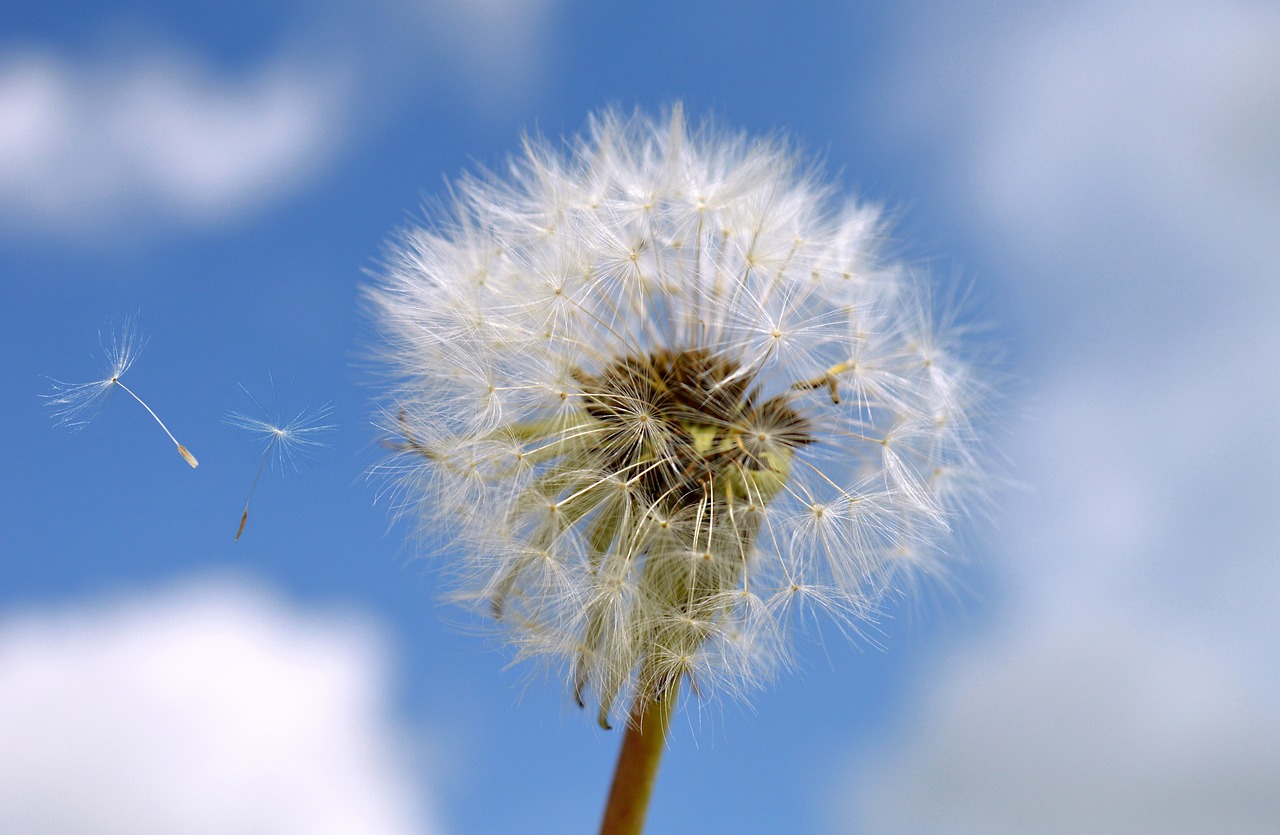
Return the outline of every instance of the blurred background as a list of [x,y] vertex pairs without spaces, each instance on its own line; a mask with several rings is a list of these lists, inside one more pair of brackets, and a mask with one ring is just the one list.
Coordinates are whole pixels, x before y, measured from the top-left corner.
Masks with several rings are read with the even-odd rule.
[[[391,236],[463,170],[501,163],[524,131],[571,134],[601,105],[657,111],[681,99],[690,113],[757,134],[783,130],[824,162],[845,193],[886,205],[898,219],[896,249],[957,291],[1005,354],[1008,399],[992,446],[1006,455],[1012,482],[963,539],[956,594],[939,588],[888,612],[871,648],[818,623],[799,642],[799,670],[740,702],[694,704],[677,717],[650,814],[652,833],[1239,833],[1280,831],[1280,270],[1280,9],[1268,2],[585,3],[580,0],[443,0],[93,3],[46,0],[0,7],[0,348],[8,370],[0,396],[0,833],[558,833],[595,831],[620,738],[576,709],[560,677],[517,668],[439,600],[439,578],[368,473],[380,459],[360,289]],[[42,399],[54,378],[77,383],[101,377],[100,337],[131,314],[149,343],[126,379],[202,462],[192,472],[140,407],[122,395],[79,434],[56,428]],[[243,539],[232,540],[263,446],[223,417],[259,408],[285,416],[331,402],[338,427],[308,461],[263,473]]]

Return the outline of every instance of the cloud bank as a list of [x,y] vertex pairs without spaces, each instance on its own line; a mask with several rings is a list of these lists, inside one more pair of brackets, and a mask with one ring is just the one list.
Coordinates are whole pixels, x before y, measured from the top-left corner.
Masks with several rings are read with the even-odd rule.
[[262,593],[226,582],[174,588],[156,595],[7,616],[0,624],[0,831],[34,835],[70,833],[316,833],[386,835],[427,835],[435,831],[433,804],[407,755],[410,740],[391,717],[386,647],[371,626],[336,615],[297,611]]
[[965,656],[923,685],[922,721],[908,743],[856,758],[851,794],[862,800],[842,818],[873,832],[1270,832],[1280,817],[1280,684],[1273,665],[1280,650],[1280,566],[1274,558],[1280,537],[1280,437],[1267,417],[1280,409],[1280,335],[1273,323],[1280,296],[1275,267],[1280,250],[1280,17],[1273,5],[1242,2],[1090,3],[1028,7],[992,3],[961,21],[946,17],[906,55],[894,95],[904,133],[942,160],[953,210],[1003,274],[1035,340],[1031,410],[1009,451],[1029,491],[1011,498],[996,555],[1013,597],[990,646]]

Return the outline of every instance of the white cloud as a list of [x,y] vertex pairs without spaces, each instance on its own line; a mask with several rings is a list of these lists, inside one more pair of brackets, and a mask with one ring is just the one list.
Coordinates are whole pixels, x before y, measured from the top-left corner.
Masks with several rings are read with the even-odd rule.
[[[972,182],[977,197],[1006,230],[1004,246],[1017,246],[1028,263],[1052,253],[1077,269],[1041,271],[1065,294],[1085,290],[1128,308],[1134,300],[1166,308],[1182,306],[1188,296],[1211,305],[1232,302],[1222,290],[1275,292],[1265,273],[1280,255],[1275,229],[1280,225],[1280,55],[1280,13],[1273,8],[1228,2],[1178,2],[1166,4],[1086,4],[1052,26],[1031,32],[1003,57],[1009,69],[980,107],[972,148]],[[1164,327],[1158,313],[1129,323]],[[1230,275],[1210,274],[1226,266]],[[1125,280],[1124,272],[1146,281]]]
[[1216,332],[1211,339],[1186,335],[1186,345],[1155,348],[1141,377],[1124,368],[1073,366],[1056,371],[1037,392],[1036,414],[1016,437],[1011,453],[1033,486],[1029,493],[1012,499],[1000,551],[1003,569],[1018,580],[1015,588],[1029,617],[1034,610],[1069,611],[1081,604],[1105,604],[1160,620],[1192,625],[1231,643],[1236,661],[1264,671],[1280,651],[1280,564],[1275,560],[1280,524],[1275,508],[1280,498],[1280,441],[1271,418],[1280,408],[1280,372],[1263,358],[1280,356],[1280,337],[1244,326],[1236,333]]
[[972,835],[1091,833],[1098,835],[1174,835],[1211,832],[1272,833],[1280,816],[1280,723],[1274,710],[1218,656],[1218,649],[1178,635],[1152,633],[1148,625],[1099,613],[1099,617],[1065,625],[1057,624],[957,658],[927,687],[930,697],[909,738],[860,757],[852,777],[857,805],[845,812],[867,832]]
[[12,615],[0,622],[0,831],[35,835],[61,833],[368,833],[372,835],[422,835],[434,831],[431,799],[413,773],[405,730],[390,719],[386,647],[372,626],[339,615],[307,613],[290,608],[264,594],[225,582],[174,589],[157,595]]
[[[1170,3],[978,4],[918,16],[935,23],[903,59],[905,71],[885,94],[900,129],[942,156],[955,209],[1035,294],[1018,293],[1054,324],[1163,332],[1166,315],[1190,307],[1235,302],[1232,292],[1274,290],[1270,275],[1280,254],[1280,135],[1280,17],[1273,4],[1176,0]],[[1114,344],[1103,344],[1096,353],[1114,353]]]
[[114,229],[141,216],[151,219],[161,216],[192,224],[216,221],[276,197],[301,183],[329,158],[344,139],[345,84],[340,74],[282,63],[238,79],[228,78],[177,55],[156,53],[124,65],[75,62],[48,52],[26,51],[10,55],[0,66],[0,224],[12,233],[40,232],[61,239]]

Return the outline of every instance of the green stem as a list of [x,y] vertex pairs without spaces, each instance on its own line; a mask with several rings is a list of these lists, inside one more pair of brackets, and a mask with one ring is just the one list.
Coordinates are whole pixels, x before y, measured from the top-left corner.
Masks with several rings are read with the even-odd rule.
[[655,698],[643,689],[637,696],[622,745],[599,835],[639,835],[642,831],[649,802],[678,694],[679,685],[678,678]]

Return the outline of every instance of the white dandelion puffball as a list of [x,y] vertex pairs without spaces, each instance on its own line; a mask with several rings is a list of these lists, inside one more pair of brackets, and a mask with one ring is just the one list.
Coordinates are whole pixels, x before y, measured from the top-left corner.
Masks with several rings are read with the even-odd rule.
[[459,596],[501,621],[520,657],[543,657],[564,670],[577,700],[597,702],[602,725],[621,699],[661,695],[686,677],[696,693],[751,684],[788,659],[790,624],[808,610],[826,610],[854,629],[873,616],[883,595],[941,567],[938,541],[981,483],[973,426],[987,394],[979,372],[961,352],[960,332],[902,265],[880,256],[884,224],[877,208],[839,202],[785,143],[687,128],[679,106],[662,121],[604,111],[564,150],[531,138],[503,173],[463,177],[432,226],[404,231],[370,295],[393,380],[385,414],[398,451],[390,463],[403,506],[424,512],[424,535],[439,549],[448,533]]

